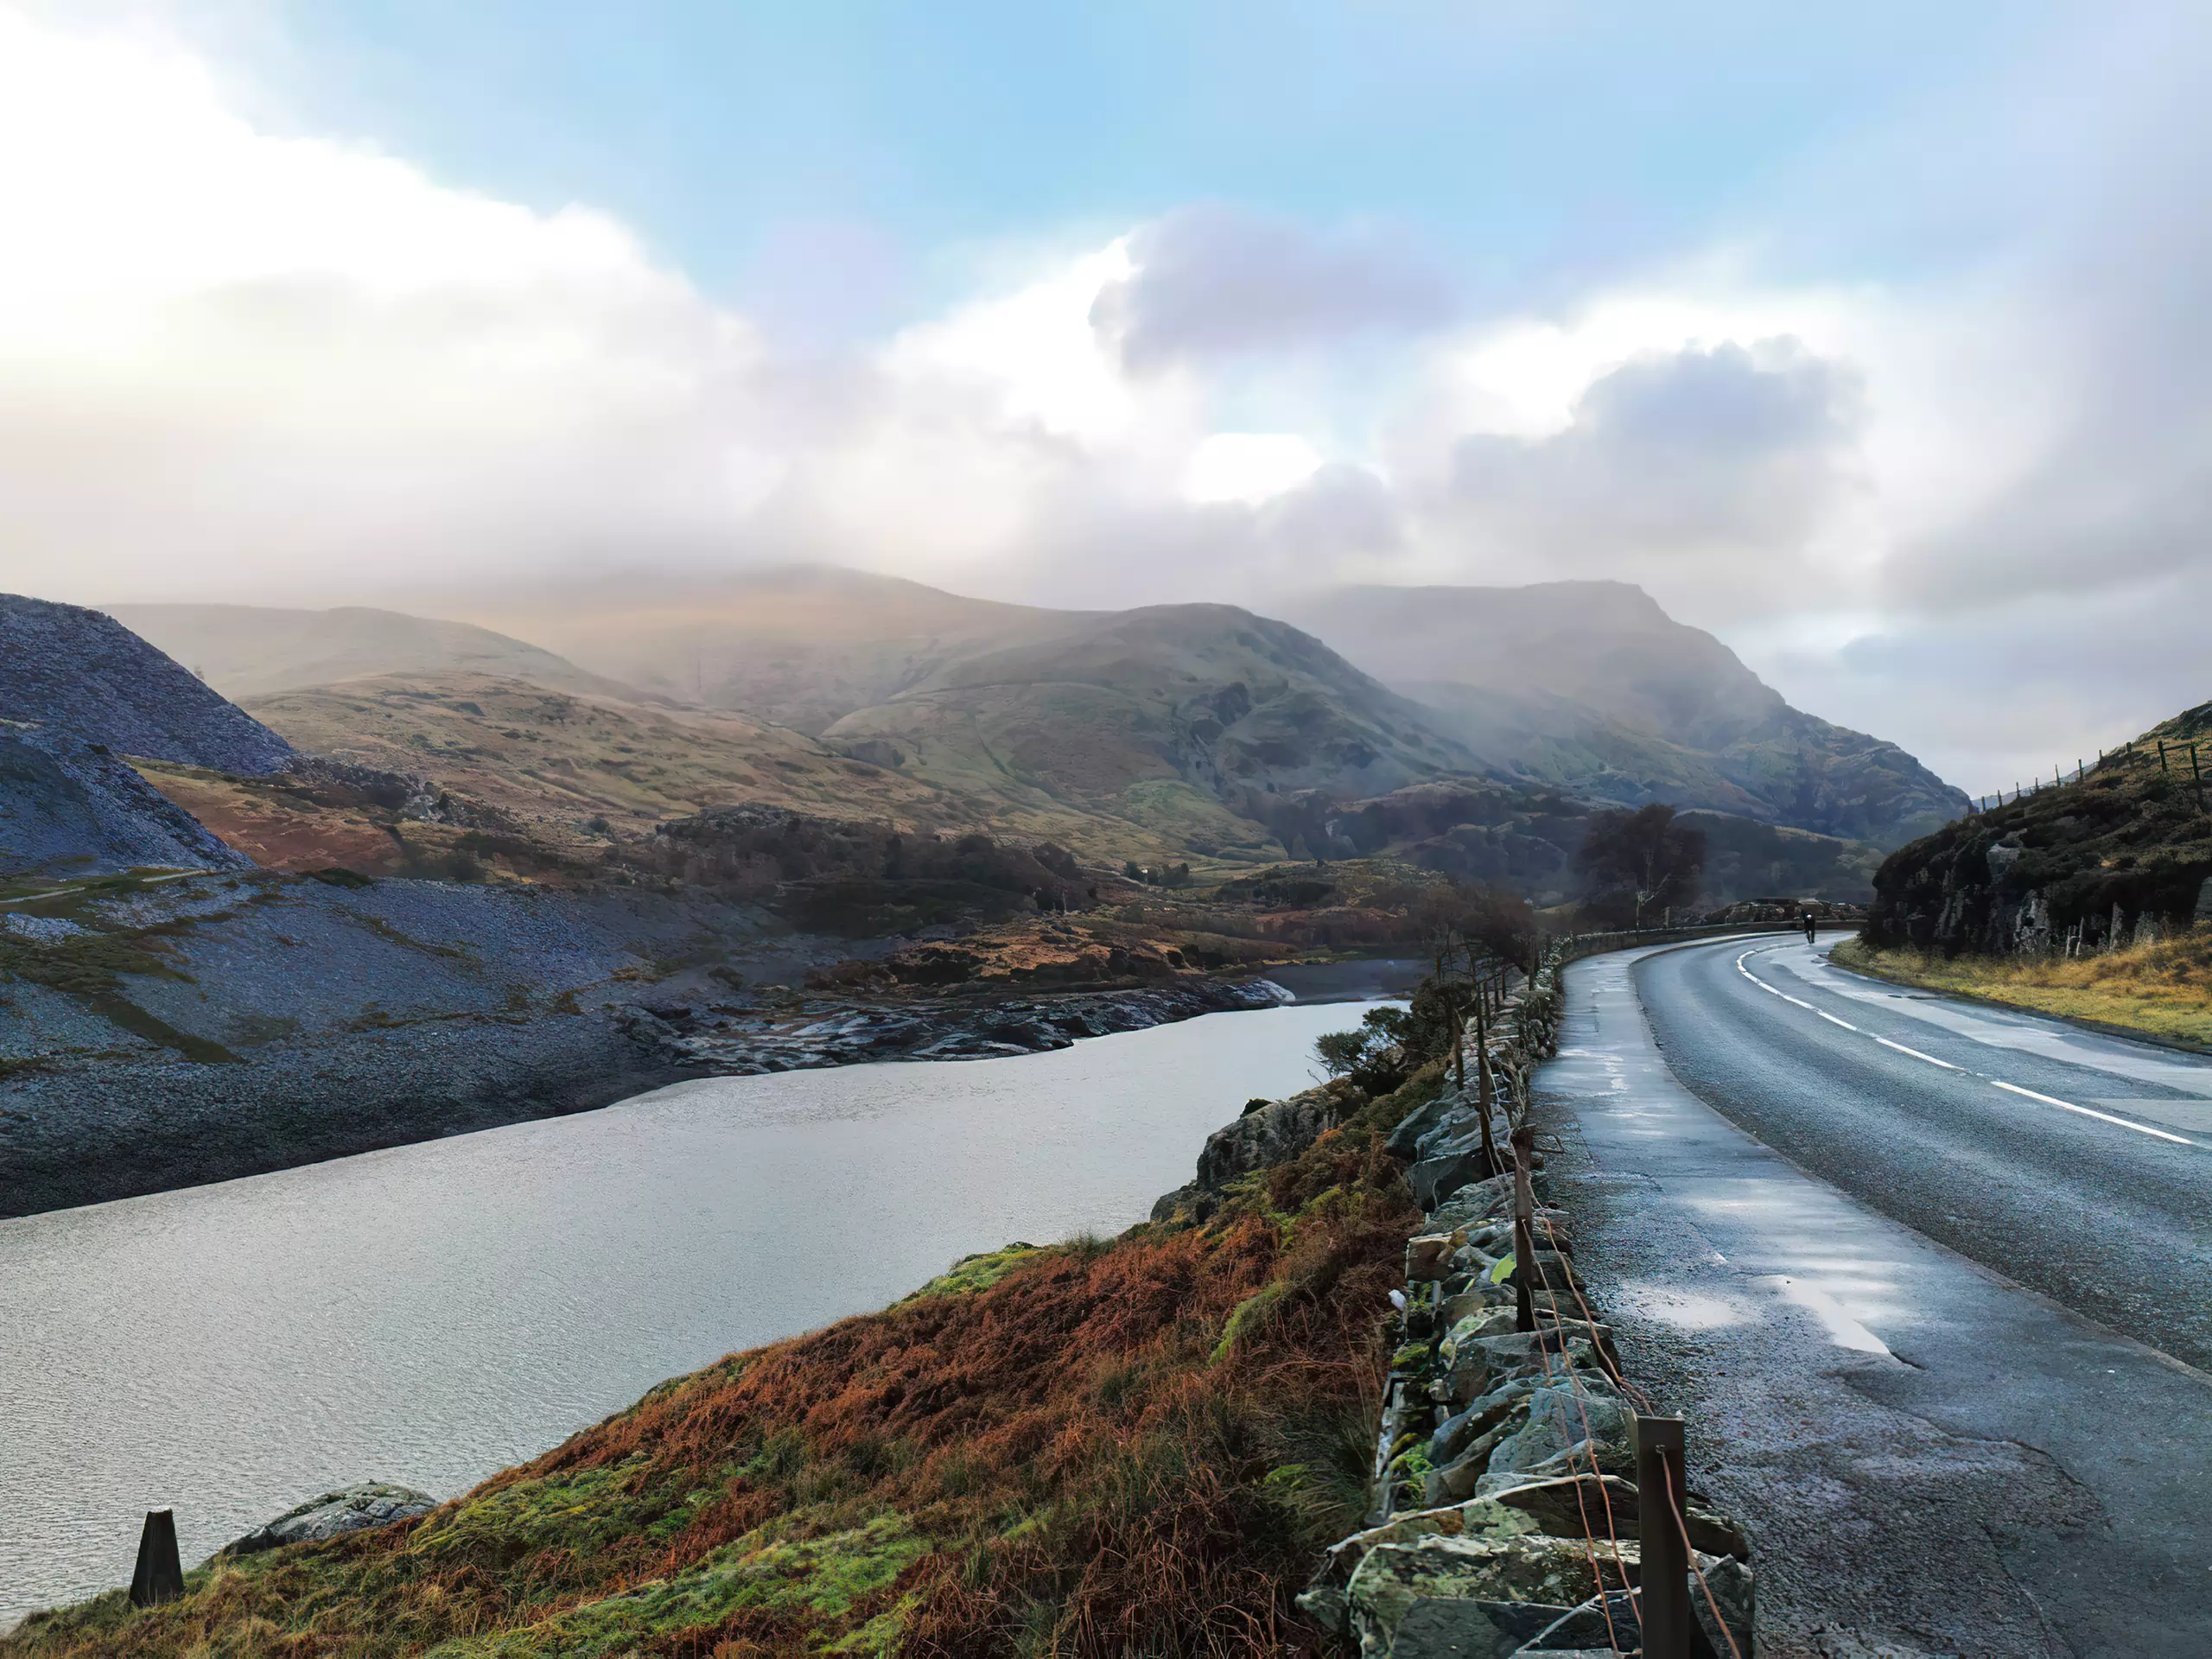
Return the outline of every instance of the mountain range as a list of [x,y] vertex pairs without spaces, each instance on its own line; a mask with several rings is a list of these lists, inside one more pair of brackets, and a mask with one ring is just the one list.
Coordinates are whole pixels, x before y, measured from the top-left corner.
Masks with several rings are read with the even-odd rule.
[[[455,792],[560,857],[575,857],[674,817],[740,800],[932,829],[978,825],[1058,842],[1106,864],[1194,858],[1245,867],[1291,856],[1396,855],[1555,899],[1567,890],[1581,825],[1605,804],[1662,801],[1710,816],[1731,876],[1708,885],[1741,898],[1764,884],[1858,897],[1878,855],[1957,816],[1967,801],[1895,746],[1794,709],[1713,636],[1675,622],[1637,588],[1605,582],[1522,588],[1344,588],[1281,605],[1285,620],[1228,605],[1181,604],[1090,613],[1001,604],[850,570],[796,567],[690,583],[642,580],[542,588],[448,606],[467,614],[439,620],[391,609],[130,605],[114,614],[152,643],[301,749]],[[408,840],[402,826],[330,818],[369,811],[354,798],[195,760],[146,774],[200,818],[275,861],[314,858],[333,836],[360,849]]]
[[285,612],[214,606],[120,607],[117,614],[231,696],[251,699],[376,674],[489,672],[569,691],[733,711],[813,736],[933,785],[1036,807],[1077,806],[1188,838],[1199,852],[1249,844],[1257,798],[1316,788],[1355,799],[1430,779],[1472,774],[1634,805],[1656,800],[1894,848],[1964,812],[1967,799],[1896,746],[1793,709],[1712,635],[1675,621],[1637,588],[1618,582],[1557,582],[1523,588],[1345,588],[1281,604],[1282,622],[1232,607],[1180,605],[1103,613],[1052,610],[969,599],[901,580],[840,569],[795,567],[702,582],[613,582],[470,601],[467,623],[435,622],[386,611]]

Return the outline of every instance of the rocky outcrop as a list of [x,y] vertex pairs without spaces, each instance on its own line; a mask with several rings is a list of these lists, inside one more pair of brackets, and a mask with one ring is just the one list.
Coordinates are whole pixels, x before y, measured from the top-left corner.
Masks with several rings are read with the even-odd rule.
[[224,868],[249,863],[141,779],[124,757],[142,756],[245,774],[271,774],[293,761],[290,746],[114,620],[94,611],[12,595],[0,595],[0,874],[93,874],[146,867]]
[[1236,1179],[1298,1154],[1340,1119],[1346,1103],[1347,1084],[1333,1082],[1281,1100],[1254,1103],[1239,1119],[1210,1135],[1198,1158],[1196,1179],[1157,1200],[1151,1218],[1161,1222],[1179,1217],[1201,1221],[1211,1216],[1229,1186]]
[[1974,814],[1897,851],[1879,868],[1863,936],[1876,949],[1910,946],[1945,954],[2086,954],[2143,944],[2193,925],[2212,870],[2212,820],[2189,752],[2200,734],[2212,737],[2212,704],[2171,721],[2133,753],[2117,753],[2074,781]]
[[1032,998],[964,1006],[956,1003],[888,1008],[856,1006],[815,1009],[803,1018],[779,1017],[772,1011],[656,999],[623,1008],[618,1015],[630,1035],[670,1065],[713,1075],[742,1076],[884,1060],[971,1060],[1060,1050],[1082,1039],[1143,1029],[1211,1013],[1271,1007],[1287,1000],[1287,994],[1265,980],[1232,983],[1193,977],[1173,984],[1143,989]]
[[377,1483],[364,1483],[318,1496],[254,1529],[218,1552],[219,1556],[238,1557],[293,1543],[320,1540],[419,1517],[436,1509],[438,1499],[409,1487]]

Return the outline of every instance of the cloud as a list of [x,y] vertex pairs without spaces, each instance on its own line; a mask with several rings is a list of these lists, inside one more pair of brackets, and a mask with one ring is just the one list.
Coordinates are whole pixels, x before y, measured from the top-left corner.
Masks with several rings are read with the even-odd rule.
[[1184,493],[1194,502],[1240,501],[1255,504],[1304,484],[1322,466],[1322,457],[1310,442],[1295,434],[1219,432],[1203,439],[1192,454],[1185,472]]
[[[1640,581],[1683,620],[1717,628],[1800,704],[1923,749],[1968,785],[2111,741],[2205,694],[2186,621],[2212,607],[2212,411],[2201,367],[2212,354],[2212,170],[2191,70],[2212,43],[2202,9],[2123,9],[2031,52],[2016,72],[1846,140],[1821,168],[1777,169],[1773,198],[1649,266],[1516,297],[1492,282],[1474,316],[1452,278],[1407,237],[1199,207],[1039,254],[885,337],[854,343],[849,318],[881,315],[896,255],[861,226],[793,232],[751,291],[758,315],[707,296],[618,219],[581,204],[541,212],[461,188],[363,143],[276,135],[243,118],[207,66],[158,34],[71,32],[0,3],[0,586],[82,600],[198,596],[330,602],[632,567],[693,571],[796,558],[837,561],[1005,597],[1096,606],[1189,597],[1244,601],[1335,580],[1516,581],[1598,574]],[[850,283],[810,281],[822,261],[855,266]]]
[[1600,375],[1581,392],[1565,429],[1548,435],[1470,434],[1454,446],[1440,513],[1468,536],[1555,575],[1622,571],[1655,562],[1718,561],[1730,583],[1754,575],[1786,582],[1852,482],[1863,401],[1856,373],[1786,338],[1643,355]]
[[1090,316],[1102,337],[1112,341],[1123,364],[1135,371],[1243,353],[1333,345],[1364,334],[1421,334],[1445,327],[1459,310],[1455,285],[1408,240],[1368,226],[1322,234],[1296,223],[1216,207],[1184,208],[1147,225],[1128,238],[1131,270],[1103,287]]
[[0,215],[11,255],[0,266],[0,523],[10,585],[43,589],[243,591],[270,581],[297,589],[467,559],[495,563],[712,535],[772,486],[792,422],[836,418],[784,396],[762,341],[745,321],[709,304],[610,218],[576,207],[543,214],[436,183],[410,166],[357,145],[264,135],[232,113],[202,66],[161,41],[134,34],[76,37],[0,11]]

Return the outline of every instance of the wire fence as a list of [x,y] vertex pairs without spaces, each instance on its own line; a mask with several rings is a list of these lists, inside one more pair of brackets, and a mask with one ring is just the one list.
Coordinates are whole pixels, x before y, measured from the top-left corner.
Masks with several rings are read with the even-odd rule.
[[[1615,1651],[1640,1650],[1653,1659],[1688,1659],[1693,1643],[1687,1584],[1694,1579],[1732,1659],[1744,1656],[1701,1563],[1684,1512],[1681,1421],[1658,1416],[1649,1398],[1625,1376],[1573,1268],[1572,1245],[1560,1236],[1554,1211],[1534,1200],[1533,1173],[1535,1137],[1529,1072],[1497,1057],[1478,1038],[1484,1141],[1492,1140],[1489,1116],[1493,1098],[1503,1103],[1511,1182],[1517,1327],[1535,1334],[1558,1439],[1567,1450],[1585,1551],[1609,1646]],[[1636,1529],[1640,1548],[1633,1573],[1622,1546],[1623,1519],[1614,1510],[1615,1484],[1603,1468],[1592,1411],[1598,1403],[1568,1346],[1579,1335],[1585,1339],[1607,1382],[1636,1411],[1638,1466]],[[1549,956],[1555,971],[1569,959],[1655,941],[1650,935],[1705,937],[1745,929],[1704,925],[1585,935],[1557,942]],[[1615,1586],[1625,1597],[1636,1628],[1632,1637],[1614,1620]],[[1571,1324],[1565,1307],[1570,1299],[1580,1319]],[[1539,1227],[1548,1250],[1535,1248]]]
[[2079,758],[2070,776],[2059,761],[2047,780],[2039,774],[2024,784],[2016,781],[2009,803],[2004,791],[1972,798],[1971,811],[1986,812],[2056,788],[2079,785],[2101,772],[2148,763],[2154,757],[2163,777],[2182,777],[2183,762],[2186,761],[2186,775],[2201,810],[2205,806],[2203,768],[2196,743],[2154,739],[2141,746],[2132,741],[2109,753],[2101,749],[2094,764]]

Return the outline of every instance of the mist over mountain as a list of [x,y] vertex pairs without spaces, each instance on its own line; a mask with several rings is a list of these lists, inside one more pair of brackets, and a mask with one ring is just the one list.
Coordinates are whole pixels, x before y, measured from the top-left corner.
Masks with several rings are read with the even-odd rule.
[[[1273,611],[1402,699],[1392,724],[1428,738],[1409,752],[1422,763],[1559,788],[1628,804],[1656,800],[1892,846],[1928,832],[1965,810],[1966,798],[1895,745],[1795,709],[1711,634],[1676,621],[1633,584],[1572,581],[1516,588],[1345,588],[1277,604]],[[981,682],[999,676],[1035,687],[1065,650],[1080,661],[1097,713],[1117,671],[1107,640],[1119,639],[1131,691],[1147,699],[1160,671],[1185,685],[1237,683],[1239,651],[1227,645],[1211,665],[1141,662],[1115,617],[1230,615],[1234,607],[1170,607],[1123,613],[1059,611],[976,600],[859,571],[806,568],[741,574],[712,583],[601,583],[472,605],[472,619],[544,644],[590,671],[686,701],[746,712],[811,732],[898,740],[963,772],[975,756],[957,761],[938,727],[955,712],[1013,720],[1007,691],[987,697]],[[1359,779],[1294,769],[1306,787],[1359,788]],[[1065,736],[1071,711],[1064,708],[1045,727]],[[1163,757],[1179,742],[1148,728]],[[978,659],[1007,652],[997,668],[977,669]]]
[[1554,785],[1629,804],[1657,799],[1896,847],[1963,813],[1967,799],[1895,745],[1795,709],[1711,634],[1675,621],[1637,586],[1616,582],[1561,582],[1516,588],[1343,587],[1281,607],[1288,616],[1425,708],[1493,774]]
[[820,733],[845,715],[897,696],[965,654],[1052,638],[1096,613],[1039,608],[970,598],[901,579],[833,567],[791,566],[708,581],[636,575],[448,601],[454,613],[533,641],[640,690],[708,707],[740,710],[810,733]]
[[423,672],[479,673],[524,678],[554,690],[631,696],[630,688],[576,667],[548,650],[471,625],[361,606],[319,610],[226,604],[150,604],[115,605],[108,613],[167,655],[190,668],[227,698],[242,699],[327,685],[364,677]]

